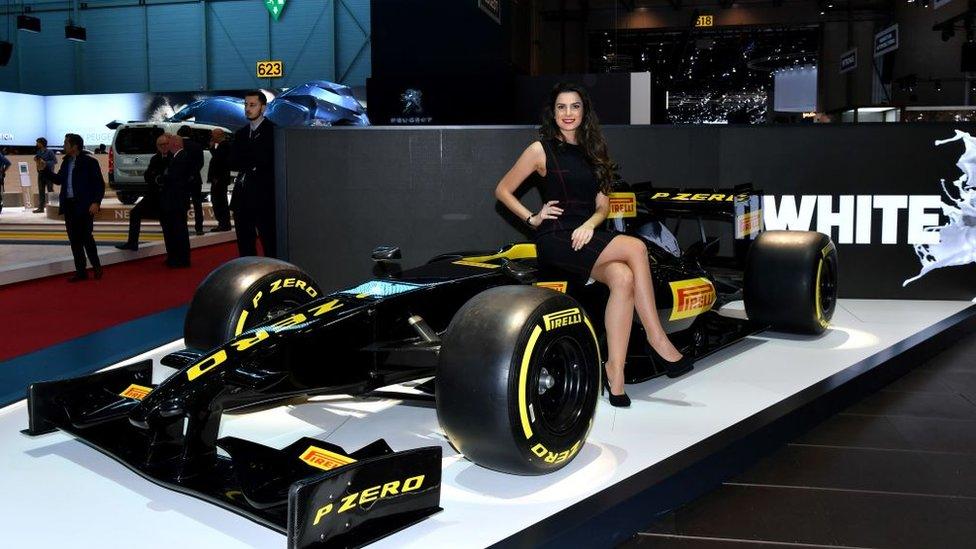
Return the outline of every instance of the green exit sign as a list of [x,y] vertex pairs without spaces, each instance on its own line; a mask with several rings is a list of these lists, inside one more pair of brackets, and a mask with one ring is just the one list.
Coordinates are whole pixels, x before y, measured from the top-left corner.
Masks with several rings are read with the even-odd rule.
[[264,3],[267,9],[276,21],[278,20],[285,6],[286,0],[264,0]]

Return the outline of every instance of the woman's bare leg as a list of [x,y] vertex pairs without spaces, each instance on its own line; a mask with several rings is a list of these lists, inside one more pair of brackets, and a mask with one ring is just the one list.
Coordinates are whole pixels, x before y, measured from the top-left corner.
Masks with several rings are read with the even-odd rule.
[[612,394],[620,395],[624,393],[624,369],[633,320],[634,302],[634,276],[627,264],[622,262],[610,262],[594,267],[591,274],[596,279],[610,288],[610,293],[605,312],[605,323],[608,351],[606,366],[608,380]]
[[630,236],[619,235],[614,237],[597,259],[593,271],[597,272],[601,266],[615,262],[625,262],[632,272],[634,280],[634,301],[638,315],[647,334],[649,343],[662,358],[672,362],[678,360],[683,356],[670,341],[661,324],[657,312],[651,277],[651,271],[646,248],[642,241]]

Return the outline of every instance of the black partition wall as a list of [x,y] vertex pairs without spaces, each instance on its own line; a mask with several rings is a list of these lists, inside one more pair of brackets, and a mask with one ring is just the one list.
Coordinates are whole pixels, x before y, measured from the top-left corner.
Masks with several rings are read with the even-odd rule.
[[[864,124],[855,126],[611,126],[604,128],[613,158],[620,166],[623,179],[634,182],[649,180],[662,187],[728,187],[749,181],[767,193],[764,212],[767,227],[830,231],[840,251],[842,297],[972,299],[976,292],[976,193],[958,181],[965,171],[976,171],[976,126],[961,124]],[[494,249],[507,242],[532,238],[520,220],[513,219],[493,197],[494,186],[536,134],[532,127],[466,127],[376,128],[286,129],[279,133],[278,180],[280,248],[285,258],[306,268],[327,289],[339,289],[371,276],[370,250],[381,243],[401,246],[406,268],[445,251]],[[923,265],[912,243],[930,243],[920,250],[932,271],[903,287],[905,281],[919,274]],[[522,200],[533,209],[540,205],[539,191],[526,184]],[[957,139],[937,146],[936,140]]]

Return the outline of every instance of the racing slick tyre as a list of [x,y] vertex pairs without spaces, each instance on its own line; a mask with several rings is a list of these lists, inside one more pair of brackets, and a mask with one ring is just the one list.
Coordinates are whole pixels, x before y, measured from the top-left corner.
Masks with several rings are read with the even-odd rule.
[[744,281],[743,296],[747,315],[750,320],[769,325],[774,329],[787,332],[821,334],[828,326],[836,305],[838,270],[837,252],[829,236],[813,231],[766,231],[759,236],[752,246],[747,257]]
[[455,315],[443,339],[435,383],[436,404],[439,421],[453,445],[471,461],[483,467],[513,474],[538,475],[558,470],[571,461],[583,446],[592,423],[601,380],[600,359],[597,340],[590,321],[578,303],[567,295],[532,286],[512,285],[489,289],[470,299]]
[[294,265],[277,259],[261,257],[242,257],[227,262],[211,272],[195,291],[185,319],[184,330],[185,345],[191,349],[207,350],[224,343],[239,334],[289,310],[312,301],[321,295],[321,290],[309,275]]

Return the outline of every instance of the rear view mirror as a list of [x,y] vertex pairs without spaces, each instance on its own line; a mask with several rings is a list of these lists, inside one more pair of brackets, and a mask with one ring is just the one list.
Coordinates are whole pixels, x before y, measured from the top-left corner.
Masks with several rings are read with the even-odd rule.
[[378,262],[387,262],[399,260],[403,257],[402,256],[400,248],[396,246],[377,246],[372,252],[372,260]]

